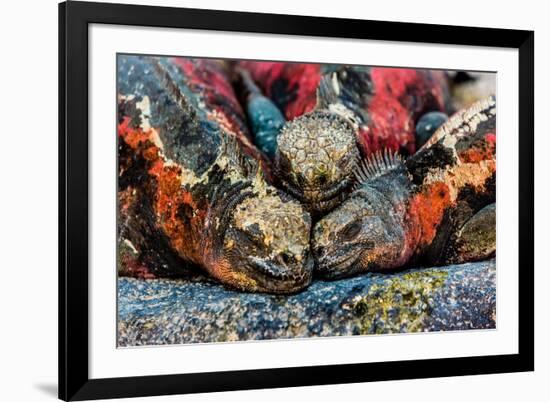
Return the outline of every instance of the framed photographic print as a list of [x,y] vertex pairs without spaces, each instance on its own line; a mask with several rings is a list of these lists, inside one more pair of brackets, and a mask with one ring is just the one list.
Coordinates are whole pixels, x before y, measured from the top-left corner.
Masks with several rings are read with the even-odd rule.
[[528,31],[79,2],[59,4],[60,239],[59,264],[59,398],[77,400],[524,371],[534,370],[533,261],[533,198],[534,32]]

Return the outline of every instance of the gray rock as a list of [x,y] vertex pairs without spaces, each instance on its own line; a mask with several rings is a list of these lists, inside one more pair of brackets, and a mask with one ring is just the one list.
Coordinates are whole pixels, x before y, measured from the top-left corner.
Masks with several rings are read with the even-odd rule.
[[332,282],[316,281],[304,292],[288,296],[240,293],[210,282],[193,279],[185,280],[141,280],[129,278],[118,278],[118,325],[119,329],[118,346],[129,346],[232,341],[405,332],[462,330],[496,328],[496,267],[493,259],[476,263],[410,270],[391,274],[371,274]]

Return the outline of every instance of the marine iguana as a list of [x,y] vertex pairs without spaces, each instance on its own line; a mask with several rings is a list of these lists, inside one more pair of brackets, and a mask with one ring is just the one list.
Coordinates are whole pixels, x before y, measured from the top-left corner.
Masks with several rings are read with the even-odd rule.
[[121,55],[118,60],[119,216],[120,244],[127,245],[135,254],[135,264],[141,267],[140,275],[172,275],[182,273],[189,263],[195,264],[213,278],[227,285],[245,291],[280,293],[296,292],[310,284],[314,262],[309,247],[311,221],[309,215],[298,202],[266,182],[258,152],[246,137],[245,118],[226,75],[224,65],[213,60],[180,58],[159,58]]
[[496,133],[496,100],[491,96],[454,115],[436,131],[430,139],[415,155],[405,160],[390,151],[379,152],[364,161],[357,173],[359,183],[348,199],[314,226],[312,247],[319,273],[326,278],[337,278],[361,272],[392,269],[417,263],[441,264],[458,263],[486,258],[496,251],[495,221]]
[[[239,71],[245,71],[253,79],[243,78],[249,93],[259,93],[253,86],[258,85],[266,96],[282,111],[287,121],[279,131],[273,128],[281,125],[280,119],[265,119],[269,125],[256,139],[259,146],[277,144],[276,150],[272,150],[275,175],[283,189],[301,201],[312,214],[321,215],[338,205],[348,193],[353,182],[353,172],[361,155],[366,157],[379,150],[388,149],[409,155],[415,151],[415,122],[425,112],[446,110],[448,99],[447,77],[442,71],[428,70],[311,64],[244,61],[237,63]],[[255,116],[274,115],[263,111],[273,106],[248,108],[250,120],[259,120]]]

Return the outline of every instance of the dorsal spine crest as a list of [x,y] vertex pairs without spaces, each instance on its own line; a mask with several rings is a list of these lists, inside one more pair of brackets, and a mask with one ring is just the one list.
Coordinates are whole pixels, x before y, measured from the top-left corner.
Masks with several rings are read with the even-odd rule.
[[336,72],[334,72],[329,74],[325,74],[321,79],[318,87],[317,94],[317,102],[316,109],[319,110],[328,109],[331,104],[338,103],[338,98],[340,91],[340,86],[338,77]]
[[357,169],[353,172],[357,181],[354,190],[368,181],[372,180],[379,177],[387,172],[396,168],[403,164],[403,159],[397,152],[393,152],[386,148],[386,149],[376,152],[363,159],[358,165]]
[[183,113],[187,114],[198,126],[199,124],[198,117],[195,108],[181,91],[170,75],[170,74],[157,58],[149,58],[157,76],[161,82],[162,86],[167,90],[167,92],[174,102],[179,106]]

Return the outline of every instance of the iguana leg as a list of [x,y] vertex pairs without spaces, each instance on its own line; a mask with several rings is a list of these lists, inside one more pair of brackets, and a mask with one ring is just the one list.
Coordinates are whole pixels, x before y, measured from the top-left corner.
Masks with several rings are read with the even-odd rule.
[[465,223],[459,230],[455,238],[454,244],[448,246],[454,247],[456,251],[448,263],[461,263],[485,259],[495,255],[496,247],[496,203],[488,205],[479,211],[468,220]]

